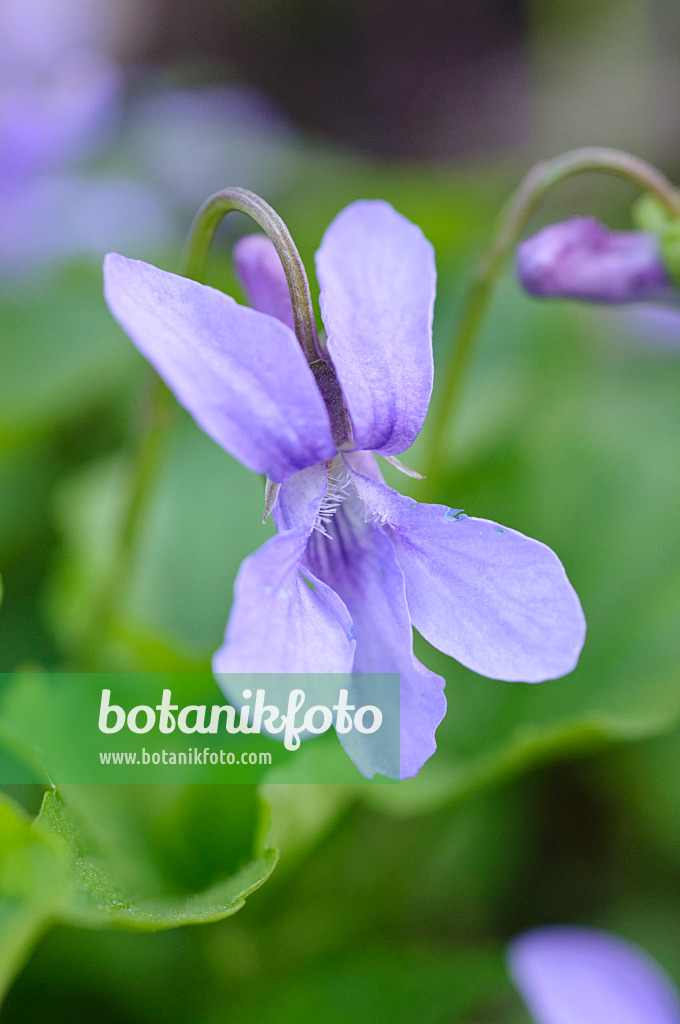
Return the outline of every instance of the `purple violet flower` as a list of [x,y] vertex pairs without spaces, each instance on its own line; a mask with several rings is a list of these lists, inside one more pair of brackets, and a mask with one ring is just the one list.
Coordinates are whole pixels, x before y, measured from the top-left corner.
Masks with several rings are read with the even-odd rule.
[[508,962],[511,975],[537,1024],[680,1024],[680,999],[674,985],[656,962],[640,948],[611,934],[593,929],[571,926],[550,926],[535,929],[521,935],[512,942],[508,951]]
[[517,247],[516,258],[517,273],[524,289],[534,296],[577,299],[606,304],[641,302],[658,302],[680,305],[680,295],[673,286],[663,264],[657,240],[654,235],[640,231],[614,232],[593,218],[577,217],[567,221],[550,225],[524,241]]
[[[327,229],[316,259],[328,356],[333,362],[353,428],[352,450],[338,453],[324,400],[291,327],[291,305],[281,266],[269,241],[258,235],[241,240],[236,251],[237,266],[254,308],[243,307],[222,292],[112,253],[105,261],[105,293],[112,313],[206,433],[248,467],[281,485],[273,513],[278,533],[244,561],[236,579],[233,606],[224,642],[212,661],[215,673],[400,673],[400,777],[413,776],[436,749],[434,733],[445,712],[444,681],[414,657],[412,625],[432,644],[474,671],[497,679],[532,682],[559,677],[574,669],[583,643],[586,626],[579,602],[556,555],[548,547],[517,532],[440,505],[420,504],[384,484],[373,452],[390,459],[410,447],[423,425],[433,385],[432,324],[436,279],[433,249],[420,230],[384,202],[358,201],[343,210]],[[370,777],[381,765],[353,756],[361,771]]]
[[4,287],[15,278],[57,259],[111,249],[115,239],[139,240],[154,232],[168,235],[167,217],[155,198],[133,182],[114,177],[89,177],[72,173],[72,167],[108,142],[122,112],[124,76],[109,54],[121,12],[115,4],[93,0],[0,0],[0,286]]
[[110,14],[103,5],[83,0],[4,0],[0,7],[0,199],[15,189],[21,188],[38,174],[62,169],[88,153],[102,141],[117,118],[122,96],[122,75],[107,53]]

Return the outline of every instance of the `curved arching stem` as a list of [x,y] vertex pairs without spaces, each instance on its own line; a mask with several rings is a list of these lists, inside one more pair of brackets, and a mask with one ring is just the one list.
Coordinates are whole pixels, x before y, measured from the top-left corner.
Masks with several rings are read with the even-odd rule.
[[308,279],[301,257],[286,225],[273,208],[253,192],[237,187],[222,190],[208,199],[199,210],[190,229],[185,268],[185,276],[200,282],[204,281],[208,258],[217,228],[227,214],[236,211],[247,214],[264,230],[274,245],[282,265],[290,292],[294,316],[295,333],[309,364],[323,358],[318,336]]
[[288,228],[273,208],[253,192],[236,187],[222,190],[208,199],[199,210],[190,229],[185,271],[187,277],[203,283],[212,242],[219,224],[228,213],[235,211],[247,214],[264,230],[274,245],[285,273],[293,308],[295,333],[318,386],[327,408],[334,440],[339,451],[353,448],[353,433],[351,421],[334,367],[321,348],[307,275],[302,261]]

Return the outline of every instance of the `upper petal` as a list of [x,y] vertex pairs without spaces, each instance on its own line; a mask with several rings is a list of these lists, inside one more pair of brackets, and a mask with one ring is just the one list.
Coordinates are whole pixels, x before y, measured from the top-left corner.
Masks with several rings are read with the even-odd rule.
[[[445,713],[444,680],[424,667],[414,656],[412,627],[406,602],[404,576],[397,562],[393,542],[380,527],[365,521],[358,500],[347,499],[327,524],[328,537],[316,532],[310,538],[304,563],[339,595],[352,617],[357,645],[353,672],[371,674],[399,674],[399,691],[385,690],[391,682],[369,675],[355,675],[351,694],[354,704],[376,703],[386,710],[383,732],[364,736],[354,731],[340,738],[348,754],[366,777],[371,778],[378,773],[398,779],[414,776],[436,749],[435,732]],[[395,727],[394,710],[399,712],[399,729]],[[381,692],[376,695],[375,686],[381,686]]]
[[510,681],[536,682],[565,675],[575,667],[585,638],[585,622],[580,603],[556,554],[546,545],[490,521],[468,517],[444,506],[419,504],[374,481],[355,475],[360,496],[379,518],[393,527],[397,538],[397,555],[405,576],[407,600],[413,624],[430,643],[474,671],[490,677]]
[[325,405],[294,334],[278,320],[240,305],[221,291],[112,253],[105,260],[105,297],[114,316],[204,431],[249,468],[280,482],[303,468],[332,457],[335,451]]
[[236,273],[253,308],[276,318],[293,330],[294,326],[293,310],[289,289],[281,261],[272,242],[267,236],[260,234],[252,234],[237,240],[233,250],[233,256]]
[[536,929],[522,935],[511,944],[508,953],[510,971],[537,1024],[680,1024],[680,1001],[673,985],[655,961],[637,947],[615,936],[597,930],[577,927],[554,926]]
[[326,473],[324,466],[314,466],[293,479],[297,494],[297,526],[281,532],[243,562],[237,577],[234,590],[234,603],[227,627],[224,644],[213,657],[214,673],[345,673],[351,670],[354,654],[351,618],[344,604],[331,588],[306,571],[304,578],[300,571],[300,562],[325,491]]
[[411,445],[422,426],[429,403],[433,382],[432,324],[436,279],[433,249],[420,230],[383,201],[357,201],[342,211],[328,227],[316,257],[317,274],[321,290],[320,305],[328,336],[328,348],[352,418],[357,448],[397,455]]
[[593,218],[577,217],[564,222],[551,224],[520,244],[517,249],[516,259],[517,273],[524,288],[533,295],[543,297],[561,297],[610,304],[662,301],[678,305],[680,296],[673,287],[663,264],[657,240],[652,234],[639,231],[612,231]]

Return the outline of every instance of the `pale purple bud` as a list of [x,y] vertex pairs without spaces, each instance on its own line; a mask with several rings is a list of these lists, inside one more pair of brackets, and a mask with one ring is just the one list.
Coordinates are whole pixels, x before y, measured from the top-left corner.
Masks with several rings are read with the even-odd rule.
[[663,264],[656,238],[651,234],[638,231],[614,232],[593,218],[577,217],[564,222],[552,224],[521,243],[517,248],[516,261],[517,272],[523,288],[533,296],[576,299],[606,304],[617,304],[637,302],[657,302],[680,305],[680,295],[673,286]]

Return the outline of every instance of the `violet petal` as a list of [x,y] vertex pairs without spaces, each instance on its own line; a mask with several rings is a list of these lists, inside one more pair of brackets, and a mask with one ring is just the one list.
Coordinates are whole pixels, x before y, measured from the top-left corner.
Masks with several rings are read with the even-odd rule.
[[252,234],[239,239],[234,247],[233,255],[236,272],[252,307],[261,312],[277,318],[292,330],[294,329],[293,309],[288,286],[280,259],[273,244],[269,238],[260,234]]
[[[340,739],[348,754],[366,777],[372,778],[376,772],[396,779],[414,776],[436,749],[435,732],[445,713],[444,680],[424,667],[414,656],[412,627],[406,602],[404,576],[397,562],[392,541],[380,527],[364,520],[360,501],[348,497],[326,525],[329,537],[315,532],[310,539],[304,563],[339,595],[352,617],[357,645],[354,664],[355,673],[398,673],[401,677],[399,695],[387,693],[381,696],[389,701],[399,700],[399,737],[388,729],[381,738],[385,742],[380,746],[378,734],[365,736],[353,731]],[[356,677],[353,698],[357,704],[373,703],[369,681]]]
[[508,957],[510,972],[537,1024],[680,1024],[680,1000],[676,989],[657,963],[641,949],[613,935],[593,929],[569,926],[553,926],[534,929],[520,936],[509,946]]
[[303,468],[333,457],[335,449],[324,403],[294,334],[276,319],[240,305],[220,291],[112,253],[105,260],[105,293],[111,312],[203,430],[248,467],[279,483]]
[[304,578],[300,571],[300,562],[325,491],[326,469],[319,464],[300,474],[292,483],[298,514],[295,528],[280,532],[242,563],[235,583],[234,603],[227,627],[224,643],[213,658],[214,673],[345,673],[351,671],[355,645],[352,635],[352,622],[346,607],[332,589],[305,570]]
[[407,601],[414,627],[433,645],[481,675],[508,681],[537,682],[562,676],[574,669],[585,638],[585,622],[580,603],[556,554],[544,544],[490,521],[466,516],[444,506],[420,504],[379,483],[355,474],[359,495],[376,517],[393,528],[397,541],[397,557],[405,575]]
[[354,427],[356,448],[373,450],[387,454],[399,454],[412,444],[424,421],[431,395],[433,374],[432,345],[432,323],[436,278],[433,249],[420,230],[383,201],[357,201],[342,211],[328,227],[316,256],[322,317],[328,333],[328,349],[342,387]]

